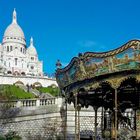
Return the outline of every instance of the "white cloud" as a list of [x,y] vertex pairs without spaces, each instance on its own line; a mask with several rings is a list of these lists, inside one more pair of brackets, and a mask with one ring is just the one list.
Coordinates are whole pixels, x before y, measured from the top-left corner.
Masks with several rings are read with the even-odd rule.
[[83,47],[92,47],[98,44],[94,41],[90,40],[86,40],[84,41],[79,41],[78,44],[79,45]]
[[101,51],[106,51],[107,47],[106,49],[106,46],[95,41],[91,40],[83,40],[85,41],[80,41],[79,40],[78,45],[82,47],[93,48],[93,51],[101,52],[99,51],[103,52]]

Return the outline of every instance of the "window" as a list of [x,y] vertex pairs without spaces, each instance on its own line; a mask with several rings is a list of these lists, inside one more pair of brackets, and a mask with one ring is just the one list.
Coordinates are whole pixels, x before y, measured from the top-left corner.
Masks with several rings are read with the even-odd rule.
[[17,65],[17,60],[19,59],[15,58],[15,65]]
[[7,52],[9,52],[9,46],[7,46]]
[[34,57],[31,57],[31,60],[34,60]]
[[12,51],[12,46],[10,46],[10,51]]
[[24,60],[22,58],[22,69],[23,67]]
[[34,66],[31,66],[31,69],[34,69]]

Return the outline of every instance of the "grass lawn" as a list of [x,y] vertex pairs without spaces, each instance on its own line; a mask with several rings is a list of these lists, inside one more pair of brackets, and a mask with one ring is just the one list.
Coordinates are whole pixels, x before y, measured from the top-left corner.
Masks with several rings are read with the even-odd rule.
[[22,89],[14,85],[0,85],[0,99],[3,100],[1,99],[6,100],[13,99],[11,100],[18,99],[24,99],[35,98],[35,95],[31,93],[26,92]]

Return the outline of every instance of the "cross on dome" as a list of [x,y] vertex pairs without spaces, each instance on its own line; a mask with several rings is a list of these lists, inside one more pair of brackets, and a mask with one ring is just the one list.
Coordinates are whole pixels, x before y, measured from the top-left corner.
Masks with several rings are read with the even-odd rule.
[[15,8],[14,7],[13,16],[13,22],[11,23],[17,23],[17,16]]

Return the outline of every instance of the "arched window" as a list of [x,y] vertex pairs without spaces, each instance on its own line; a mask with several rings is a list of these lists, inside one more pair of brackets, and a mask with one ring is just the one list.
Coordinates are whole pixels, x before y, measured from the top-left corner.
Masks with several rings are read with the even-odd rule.
[[11,71],[7,71],[8,74],[12,74],[12,72]]
[[15,65],[17,65],[17,60],[19,59],[15,58]]

